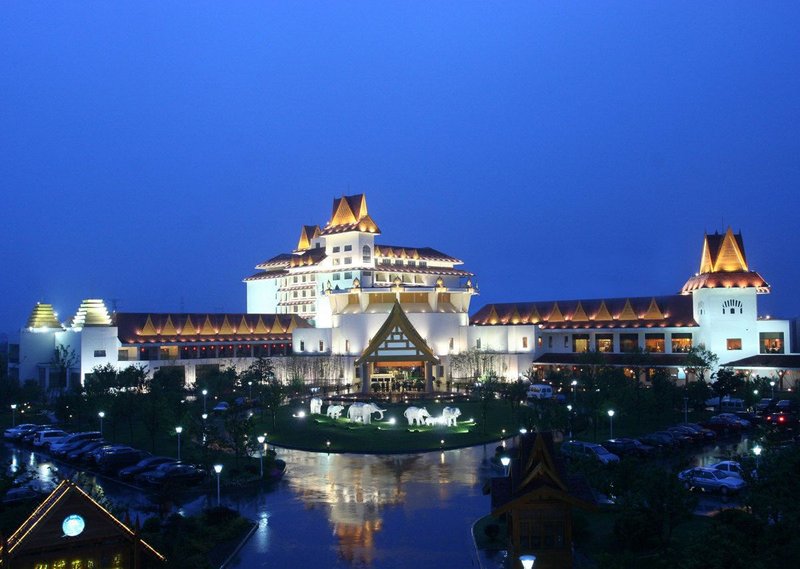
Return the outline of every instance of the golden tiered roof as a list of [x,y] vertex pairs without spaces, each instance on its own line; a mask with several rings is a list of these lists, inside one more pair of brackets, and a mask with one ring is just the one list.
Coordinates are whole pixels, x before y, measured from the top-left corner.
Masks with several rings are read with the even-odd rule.
[[293,314],[253,314],[183,313],[179,314],[161,313],[115,313],[115,320],[120,341],[124,343],[166,343],[232,341],[289,340],[294,329],[299,327],[306,328],[311,326],[302,318]]
[[37,302],[32,311],[25,327],[38,329],[45,328],[54,328],[58,329],[62,328],[62,324],[58,321],[57,316],[51,304],[41,303]]
[[749,270],[741,233],[734,234],[730,226],[723,235],[716,232],[712,235],[705,234],[702,251],[699,272],[688,280],[681,290],[681,294],[688,294],[695,290],[706,288],[756,288],[758,293],[769,293],[769,284],[757,272]]
[[637,326],[652,327],[679,326],[697,326],[694,320],[691,298],[679,295],[659,297],[635,297],[627,298],[514,303],[500,303],[484,305],[469,321],[474,325],[535,325],[552,329],[608,328]]
[[324,228],[320,232],[322,235],[355,231],[371,233],[381,233],[375,222],[370,217],[367,209],[366,198],[364,194],[358,194],[334,199],[331,218]]
[[310,249],[312,240],[320,235],[320,229],[318,225],[306,225],[301,228],[301,233],[296,251],[304,251]]
[[86,299],[83,300],[71,322],[72,327],[77,328],[82,328],[88,326],[111,326],[112,320],[102,299]]

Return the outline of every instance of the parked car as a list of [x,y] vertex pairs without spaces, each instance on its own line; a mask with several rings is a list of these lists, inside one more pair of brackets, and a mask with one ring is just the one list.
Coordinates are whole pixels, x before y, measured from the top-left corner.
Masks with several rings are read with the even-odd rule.
[[18,440],[24,433],[28,432],[38,425],[28,423],[24,423],[4,430],[4,439],[9,440]]
[[174,484],[191,485],[200,483],[205,479],[206,475],[205,471],[189,464],[171,463],[161,465],[154,470],[145,472],[137,476],[137,480],[149,485],[155,486],[159,486],[170,483]]
[[105,453],[97,459],[97,467],[101,472],[109,474],[117,474],[120,469],[136,464],[149,455],[146,451],[139,450],[131,448],[132,449],[121,449],[117,451]]
[[664,435],[672,438],[674,442],[674,446],[689,446],[692,442],[692,437],[684,433],[678,432],[672,432],[668,430],[664,430],[656,432],[656,434]]
[[671,426],[666,429],[671,435],[680,437],[684,442],[684,444],[691,444],[704,442],[704,437],[699,433],[693,430],[683,426]]
[[566,456],[572,458],[583,458],[597,460],[603,464],[609,464],[619,462],[619,456],[610,452],[601,445],[594,443],[578,441],[567,441],[561,444],[561,452]]
[[19,441],[20,444],[32,445],[35,437],[39,432],[55,429],[52,425],[37,425],[20,436]]
[[700,425],[717,433],[718,436],[723,436],[739,432],[741,430],[741,426],[719,417],[712,417],[709,419],[700,423]]
[[703,436],[703,440],[706,442],[712,441],[717,438],[717,434],[713,431],[709,429],[703,427],[698,424],[694,423],[686,423],[681,425],[688,428],[693,430],[699,433]]
[[50,429],[37,432],[33,440],[33,445],[38,448],[49,448],[50,444],[59,440],[67,435],[66,431],[55,429]]
[[776,398],[762,398],[755,406],[757,412],[763,414],[770,411],[774,411],[777,404],[779,400]]
[[222,401],[217,404],[213,409],[213,411],[220,412],[224,412],[228,411],[230,406],[229,403]]
[[137,464],[123,468],[118,473],[119,477],[124,480],[131,480],[141,473],[152,470],[163,464],[172,463],[177,463],[177,459],[159,456],[150,456],[139,461]]
[[[726,460],[708,466],[719,471],[726,475],[742,479],[745,478],[745,472],[739,462],[730,460]],[[751,472],[751,476],[755,476],[755,471]]]
[[93,440],[98,440],[102,439],[102,434],[98,431],[89,431],[87,432],[80,432],[69,435],[50,445],[50,452],[57,456],[61,456],[65,454],[62,449],[67,448],[73,449],[72,444],[78,442],[83,442]]
[[778,412],[791,413],[798,413],[798,405],[796,400],[785,399],[778,401],[774,409]]
[[731,413],[720,413],[719,416],[720,417],[727,420],[738,423],[743,429],[747,429],[751,427],[751,423],[748,421],[739,417],[737,414]]
[[131,451],[136,449],[126,445],[104,445],[91,452],[88,459],[89,464],[93,466],[98,466],[104,457],[118,453]]
[[783,428],[793,428],[797,426],[798,420],[797,416],[795,414],[782,412],[774,412],[766,415],[764,419],[765,424],[772,427]]
[[553,391],[552,386],[545,384],[534,384],[529,387],[527,391],[527,397],[531,399],[542,399],[549,400],[553,398]]
[[610,439],[604,442],[603,446],[611,452],[620,456],[633,456],[644,457],[653,455],[656,450],[654,447],[643,443],[638,440],[629,438],[618,438],[614,439]]
[[674,448],[677,444],[674,438],[667,434],[655,433],[649,433],[638,438],[643,443],[659,449],[666,450]]
[[684,484],[687,489],[698,489],[709,492],[718,491],[724,495],[735,493],[740,491],[746,487],[746,483],[740,478],[730,477],[719,471],[712,468],[702,467],[696,467],[680,472],[678,477]]
[[80,446],[69,452],[65,455],[65,459],[69,461],[76,461],[80,462],[98,448],[110,444],[104,440],[99,440],[97,441],[84,441]]

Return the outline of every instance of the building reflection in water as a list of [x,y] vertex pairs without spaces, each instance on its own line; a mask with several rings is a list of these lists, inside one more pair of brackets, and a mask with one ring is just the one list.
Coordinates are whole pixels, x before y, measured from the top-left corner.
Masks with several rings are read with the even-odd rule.
[[[282,455],[292,467],[286,479],[292,491],[308,509],[327,507],[329,521],[338,543],[339,556],[354,566],[371,566],[375,559],[375,538],[384,528],[383,513],[386,508],[402,506],[406,511],[430,507],[432,498],[444,503],[450,499],[452,481],[462,486],[476,486],[480,483],[477,453],[456,450],[413,455],[366,455],[330,454],[323,457],[310,453],[295,451],[282,451]],[[430,492],[409,493],[409,484],[431,486]]]

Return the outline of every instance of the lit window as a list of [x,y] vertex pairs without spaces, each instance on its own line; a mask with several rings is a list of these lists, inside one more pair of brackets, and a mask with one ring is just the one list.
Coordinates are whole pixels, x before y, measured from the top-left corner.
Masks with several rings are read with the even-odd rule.
[[652,353],[665,353],[665,334],[645,334],[645,350]]
[[727,340],[727,350],[741,350],[742,348],[742,342],[740,338],[730,338],[728,339]]
[[759,339],[760,353],[784,353],[784,334],[781,332],[767,332],[765,333],[759,333]]

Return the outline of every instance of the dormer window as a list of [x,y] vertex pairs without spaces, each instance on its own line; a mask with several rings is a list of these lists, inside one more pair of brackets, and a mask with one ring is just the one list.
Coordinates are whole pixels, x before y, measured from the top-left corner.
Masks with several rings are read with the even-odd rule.
[[722,310],[723,314],[743,314],[743,305],[741,301],[734,299],[729,299],[724,301]]

